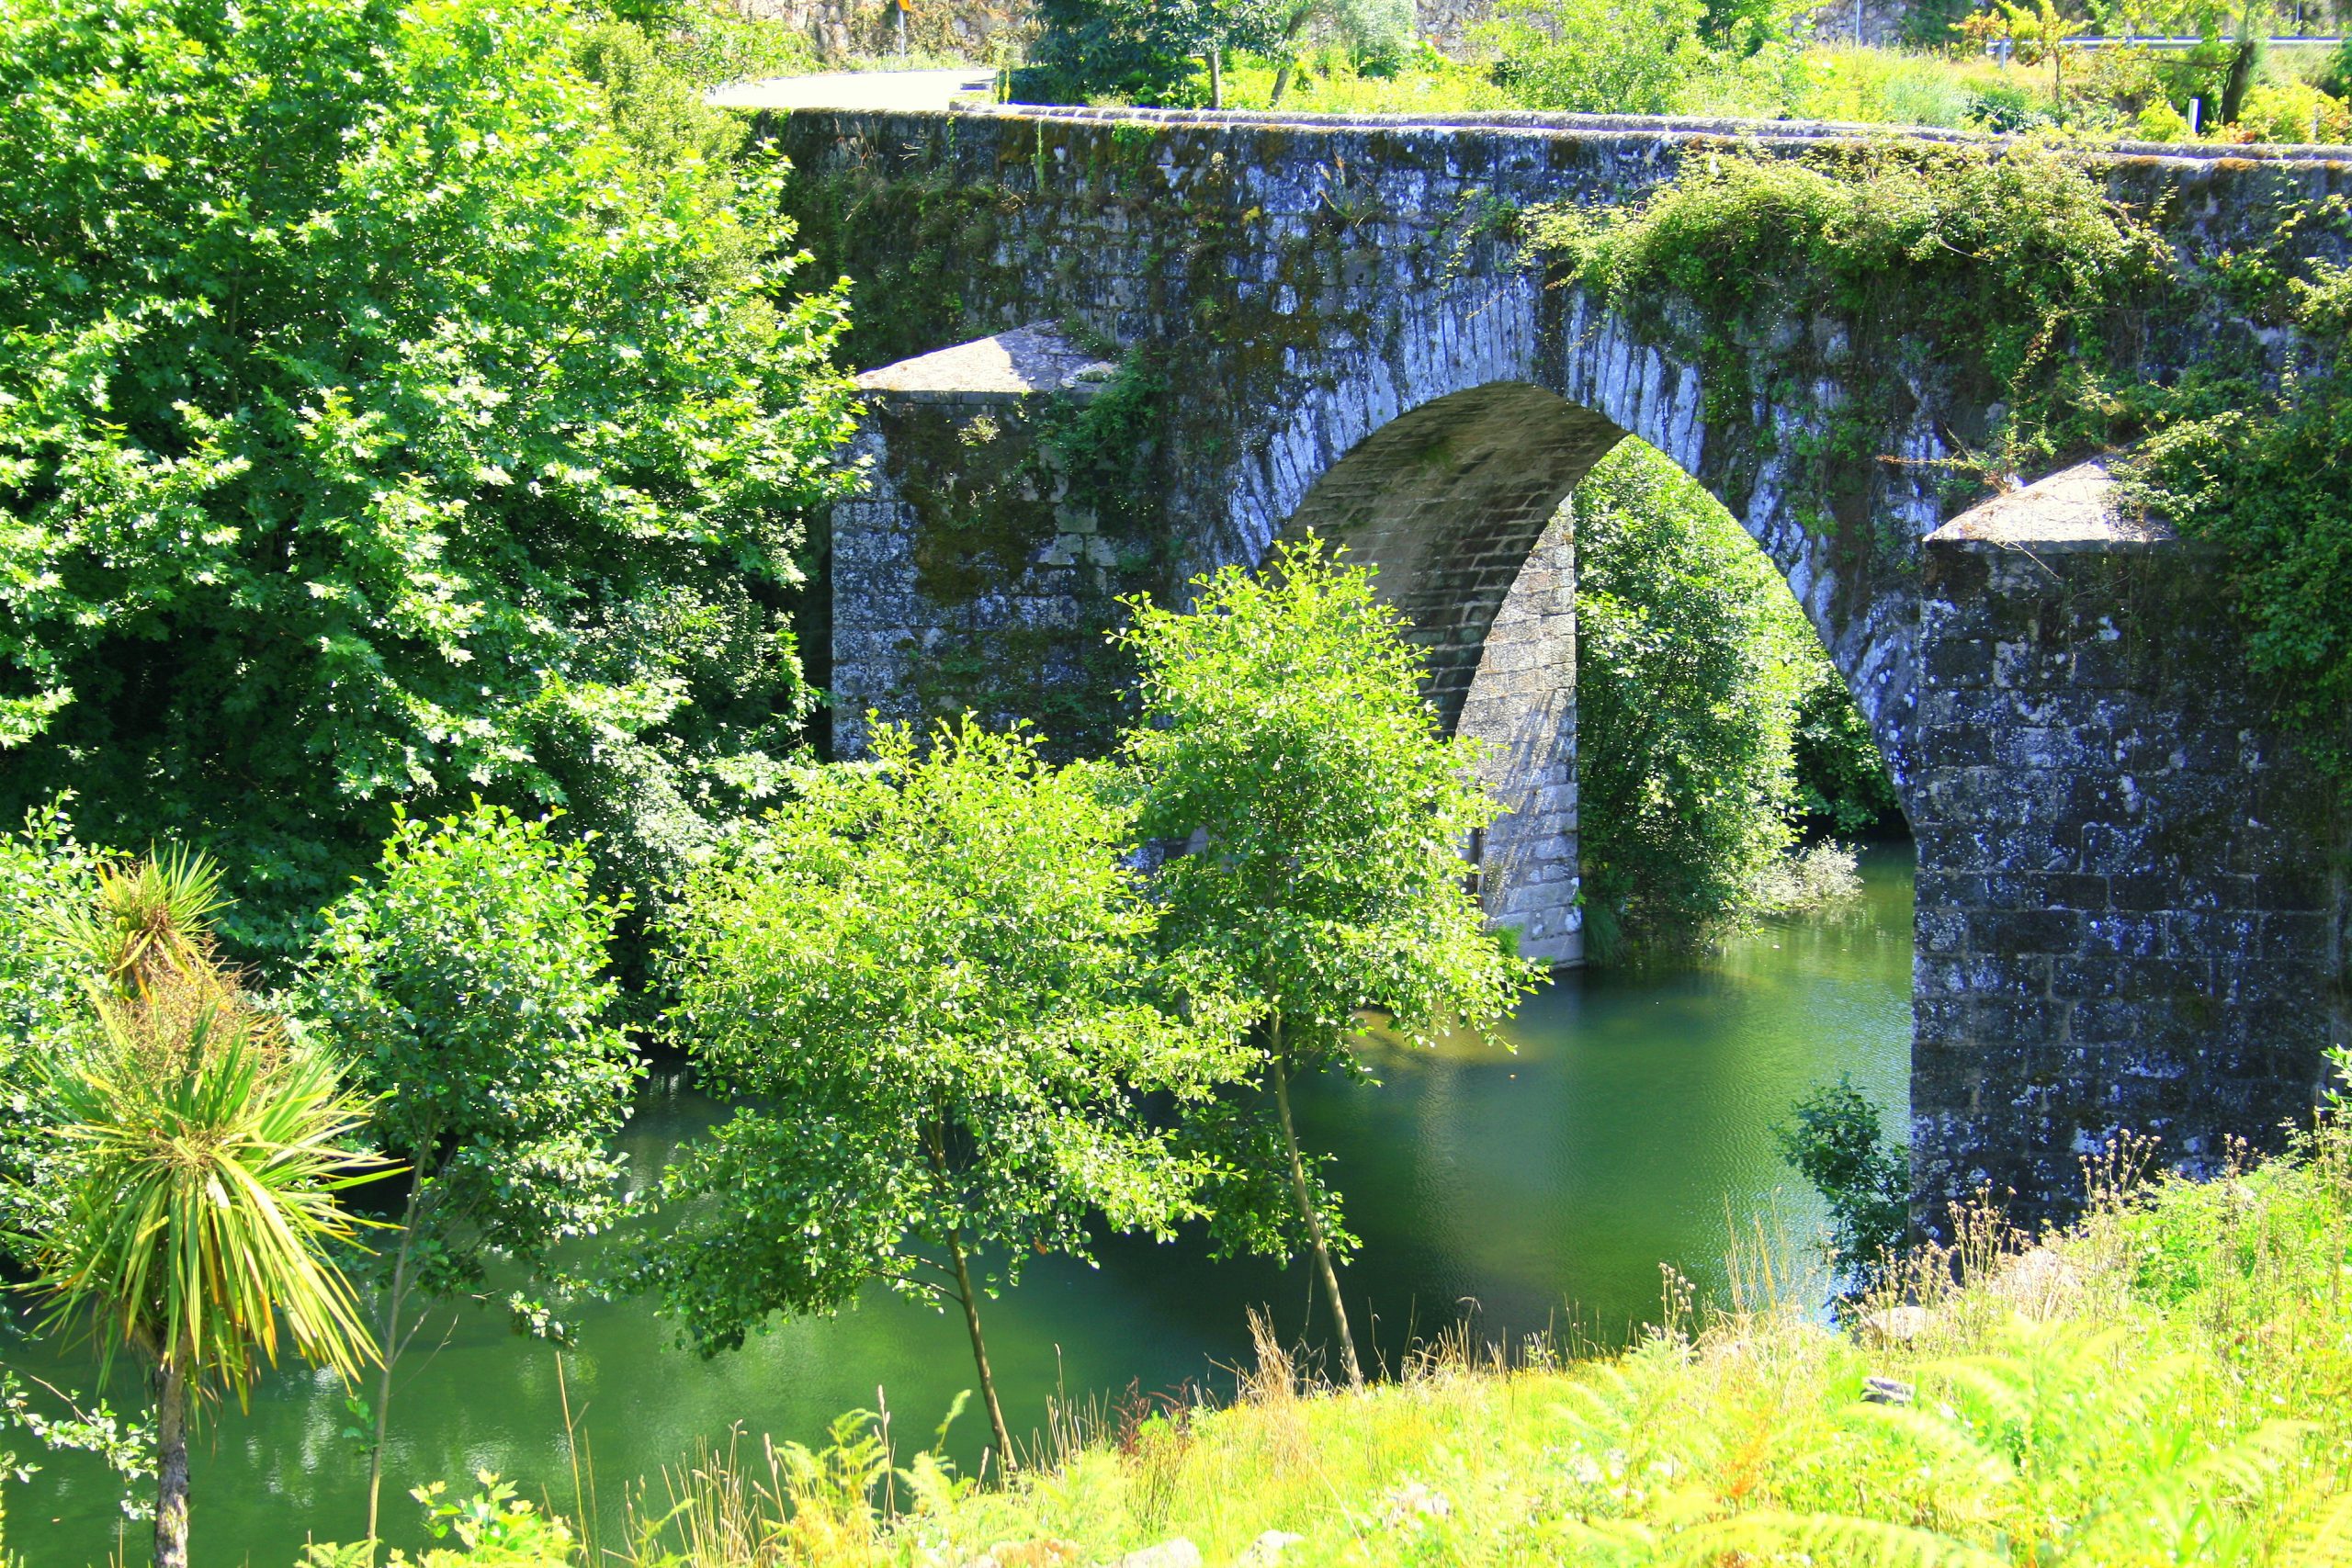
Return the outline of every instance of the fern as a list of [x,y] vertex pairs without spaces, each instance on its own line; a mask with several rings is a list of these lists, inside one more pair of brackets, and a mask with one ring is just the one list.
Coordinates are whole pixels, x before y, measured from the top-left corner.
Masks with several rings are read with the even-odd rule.
[[1931,1412],[1916,1405],[1896,1405],[1865,1403],[1855,1405],[1847,1415],[1848,1422],[1922,1450],[1942,1473],[1966,1475],[1988,1490],[2007,1485],[2014,1480],[2017,1472],[2007,1455],[1983,1441],[1972,1427],[1954,1419],[1949,1413]]
[[1684,1532],[1676,1544],[1682,1550],[1673,1562],[1711,1565],[1728,1561],[1800,1552],[1839,1568],[2007,1568],[2008,1560],[1943,1534],[1876,1520],[1827,1514],[1797,1514],[1760,1511]]
[[2352,1568],[2352,1493],[2344,1493],[2321,1505],[2306,1517],[2279,1561],[2278,1568]]

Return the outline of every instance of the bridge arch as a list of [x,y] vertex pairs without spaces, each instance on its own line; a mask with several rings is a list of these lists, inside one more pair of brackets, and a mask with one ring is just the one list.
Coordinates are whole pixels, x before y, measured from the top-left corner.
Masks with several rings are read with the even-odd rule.
[[[1542,531],[1523,497],[1487,476],[1439,473],[1445,452],[1510,454],[1524,465],[1528,491],[1555,484],[1555,505],[1617,441],[1631,434],[1659,451],[1712,492],[1773,562],[1853,694],[1906,802],[1915,773],[1916,570],[1894,571],[1851,548],[1854,533],[1912,553],[1945,519],[1930,477],[1949,455],[1939,432],[1924,417],[1896,440],[1894,457],[1863,498],[1860,529],[1834,529],[1808,520],[1791,470],[1838,394],[1815,388],[1827,403],[1793,409],[1746,395],[1736,428],[1711,428],[1702,373],[1577,290],[1550,290],[1530,276],[1456,279],[1399,302],[1374,333],[1340,330],[1286,354],[1288,396],[1242,414],[1242,428],[1216,433],[1216,443],[1241,454],[1233,463],[1198,465],[1206,477],[1182,504],[1221,525],[1204,527],[1188,571],[1258,562],[1275,538],[1307,526],[1350,542],[1393,578],[1436,546],[1405,544],[1405,514],[1418,507],[1426,531],[1444,518],[1460,541],[1442,552],[1457,572],[1464,552],[1518,529],[1531,550]],[[1452,607],[1398,602],[1416,626],[1444,626],[1446,647],[1431,646],[1433,698],[1451,725],[1477,655],[1476,621],[1453,618]],[[1364,526],[1380,511],[1378,550]]]
[[[1399,611],[1428,665],[1427,693],[1443,728],[1484,743],[1486,777],[1504,813],[1473,847],[1489,918],[1518,931],[1522,953],[1557,965],[1583,959],[1575,727],[1575,538],[1562,503],[1596,462],[1629,435],[1653,447],[1710,491],[1774,563],[1868,718],[1901,791],[1908,783],[1915,605],[1901,584],[1854,581],[1855,567],[1834,559],[1832,542],[1792,513],[1777,462],[1732,448],[1746,433],[1710,436],[1700,370],[1638,339],[1623,319],[1519,276],[1454,283],[1400,302],[1372,345],[1345,329],[1292,349],[1287,367],[1302,396],[1257,407],[1261,426],[1229,442],[1243,456],[1204,489],[1205,512],[1222,496],[1227,512],[1199,567],[1259,563],[1275,540],[1314,532],[1377,568],[1380,594]],[[1882,495],[1898,510],[1886,527],[1916,538],[1939,519],[1897,487]],[[1799,418],[1765,407],[1755,414],[1792,434]]]
[[1485,784],[1504,811],[1470,849],[1489,918],[1516,931],[1526,956],[1558,965],[1584,958],[1577,834],[1574,535],[1563,503],[1577,482],[1626,434],[1611,422],[1525,381],[1493,381],[1411,408],[1365,438],[1316,479],[1281,531],[1285,538],[1314,533],[1376,568],[1379,594],[1399,613],[1427,667],[1426,692],[1444,729],[1483,743]]

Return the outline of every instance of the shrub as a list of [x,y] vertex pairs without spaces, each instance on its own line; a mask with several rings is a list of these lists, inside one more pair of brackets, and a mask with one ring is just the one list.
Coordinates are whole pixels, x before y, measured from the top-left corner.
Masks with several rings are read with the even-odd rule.
[[1479,42],[1499,59],[1498,70],[1515,95],[1530,107],[1595,113],[1659,114],[1672,111],[1685,84],[1707,57],[1697,29],[1705,10],[1703,0],[1498,0],[1493,17],[1479,32]]
[[2346,38],[2331,51],[2313,81],[2313,86],[2339,99],[2352,98],[2352,38]]
[[[369,1453],[368,1531],[373,1536],[396,1364],[424,1314],[413,1303],[481,1291],[492,1258],[540,1278],[557,1245],[606,1228],[621,1214],[625,1161],[610,1148],[641,1071],[625,1032],[612,1022],[617,991],[609,976],[609,951],[620,909],[594,895],[588,853],[501,808],[481,807],[436,823],[401,818],[371,879],[329,908],[303,1000],[354,1062],[354,1077],[372,1095],[371,1134],[405,1162],[408,1191],[395,1236],[384,1244],[377,1331],[382,1343]],[[526,1320],[545,1311],[518,1294],[510,1300]]]
[[[2120,299],[2162,299],[2169,254],[2161,238],[2123,211],[2073,162],[2044,151],[1908,147],[1882,142],[1800,159],[1712,158],[1634,208],[1600,213],[1555,208],[1531,222],[1537,241],[1565,254],[1577,284],[1632,310],[1679,295],[1719,324],[1826,313],[1871,333],[1891,323],[2002,397],[2010,411],[1984,461],[1997,473],[2030,472],[2105,435],[2106,400],[2079,397],[2086,378],[2105,371]],[[1830,434],[1833,451],[1867,461],[1881,450],[1876,433],[1849,420]],[[1744,383],[1747,367],[1713,361],[1735,354],[1732,333],[1716,330],[1701,349],[1731,382]]]
[[769,257],[787,243],[763,175],[738,188],[705,182],[698,159],[655,166],[616,135],[576,61],[584,28],[564,10],[471,1],[0,0],[0,176],[16,219],[0,240],[10,288],[0,306],[0,485],[14,568],[0,587],[0,740],[14,748],[0,804],[12,811],[72,787],[85,826],[134,842],[164,831],[214,849],[243,880],[228,935],[277,953],[299,945],[299,923],[368,861],[395,800],[454,805],[473,792],[570,807],[605,831],[607,868],[639,886],[669,876],[729,800],[763,789],[808,702],[783,615],[804,508],[833,493],[849,389],[825,360],[842,311],[830,294],[778,310],[765,293],[785,265],[741,266],[743,232]]
[[678,1001],[668,1019],[707,1087],[743,1101],[711,1135],[682,1145],[663,1179],[678,1220],[644,1247],[644,1275],[703,1351],[738,1347],[774,1314],[833,1314],[878,1285],[961,1308],[1000,1471],[1018,1463],[984,1348],[981,1293],[1015,1281],[1032,1253],[1091,1257],[1092,1223],[1164,1236],[1200,1211],[1192,1195],[1202,1172],[1142,1111],[1143,1096],[1193,1101],[1230,1069],[1232,1031],[1160,1006],[1149,944],[1159,915],[1127,854],[1134,815],[1094,764],[1049,765],[1032,733],[989,734],[968,717],[920,744],[904,726],[876,727],[874,761],[814,771],[797,802],[742,831],[733,857],[698,870],[680,904],[670,976]]
[[1800,803],[1793,755],[1800,699],[1819,686],[1827,663],[1815,637],[1769,560],[1715,500],[1656,450],[1629,440],[1602,460],[1572,496],[1578,551],[1579,811],[1589,931],[1596,959],[1614,957],[1627,944],[1681,945],[1754,908],[1760,883],[1791,844]]
[[2249,90],[2236,124],[2256,141],[2284,143],[2303,142],[2341,143],[2352,131],[2352,113],[2339,98],[2301,82],[2279,85],[2257,83]]
[[1812,681],[1800,700],[1795,718],[1793,754],[1801,813],[1847,836],[1902,823],[1901,809],[1883,754],[1843,680],[1824,654],[1815,665]]
[[1211,1155],[1210,1238],[1218,1250],[1311,1257],[1350,1382],[1363,1381],[1335,1269],[1351,1246],[1319,1173],[1326,1160],[1303,1150],[1290,1106],[1289,1081],[1334,1069],[1368,1077],[1352,1048],[1377,1010],[1399,1041],[1430,1045],[1443,1031],[1487,1040],[1538,973],[1498,943],[1464,884],[1461,845],[1498,810],[1473,781],[1476,758],[1464,739],[1442,736],[1419,688],[1425,670],[1398,615],[1374,593],[1373,575],[1311,537],[1275,547],[1255,578],[1233,567],[1193,581],[1188,614],[1129,600],[1135,621],[1118,638],[1138,660],[1140,714],[1121,746],[1142,795],[1138,831],[1144,841],[1202,846],[1162,862],[1152,890],[1166,917],[1160,930],[1198,1008],[1221,991],[1247,1003],[1256,1026],[1246,1067],[1229,1080],[1238,1089],[1193,1114],[1189,1130]]
[[1755,886],[1753,899],[1759,913],[1784,914],[1822,908],[1858,896],[1861,886],[1857,852],[1849,846],[1826,840],[1807,846],[1769,866]]
[[51,1134],[59,1118],[48,1072],[85,1055],[96,1032],[82,987],[89,970],[63,929],[72,913],[96,900],[98,869],[108,857],[75,840],[62,801],[28,810],[19,832],[0,838],[0,1260],[49,1230],[62,1212],[65,1192],[62,1167],[65,1151]]
[[[456,1548],[435,1547],[416,1559],[397,1549],[390,1553],[388,1568],[569,1568],[579,1561],[577,1540],[566,1521],[540,1512],[491,1471],[477,1472],[478,1491],[461,1501],[447,1500],[446,1483],[436,1482],[411,1492],[425,1510],[427,1530],[435,1540],[456,1540]],[[373,1541],[346,1546],[316,1542],[306,1548],[299,1568],[373,1568],[378,1559]]]

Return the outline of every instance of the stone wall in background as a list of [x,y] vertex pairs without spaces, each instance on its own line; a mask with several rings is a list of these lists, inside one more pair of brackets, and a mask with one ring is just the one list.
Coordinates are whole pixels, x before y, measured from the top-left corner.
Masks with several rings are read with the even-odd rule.
[[1492,14],[1492,0],[1416,0],[1417,27],[1421,35],[1435,40],[1447,53],[1457,53],[1464,48],[1474,28]]
[[[898,35],[894,9],[886,0],[729,0],[738,14],[752,19],[778,21],[807,34],[824,58],[888,54],[897,47]],[[1023,0],[916,0],[907,17],[907,43],[912,50],[955,54],[983,62],[1017,42],[1031,25],[1031,6]]]

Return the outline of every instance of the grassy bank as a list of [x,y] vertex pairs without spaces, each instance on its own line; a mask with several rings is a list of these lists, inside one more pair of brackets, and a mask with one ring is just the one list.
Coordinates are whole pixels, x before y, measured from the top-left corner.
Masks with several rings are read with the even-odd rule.
[[[2237,1166],[2213,1182],[2137,1181],[2150,1147],[2112,1150],[2096,1163],[2089,1218],[2038,1242],[2007,1230],[1989,1205],[1963,1215],[1957,1244],[1911,1258],[1839,1333],[1781,1289],[1767,1247],[1737,1259],[1736,1301],[1705,1305],[1668,1270],[1662,1323],[1630,1354],[1568,1363],[1540,1339],[1504,1348],[1442,1342],[1364,1393],[1336,1392],[1306,1375],[1267,1335],[1232,1406],[1144,1404],[1057,1421],[1055,1451],[1001,1490],[953,1476],[900,1436],[895,1468],[872,1422],[846,1417],[828,1450],[740,1447],[682,1468],[639,1497],[639,1540],[603,1545],[619,1560],[688,1568],[790,1564],[1090,1564],[1183,1540],[1208,1563],[1343,1563],[2316,1564],[2352,1562],[2352,1127],[2340,1106],[2283,1159]],[[564,1562],[560,1546],[496,1557],[490,1547],[460,1562]],[[1195,1560],[1177,1547],[1154,1567]]]

